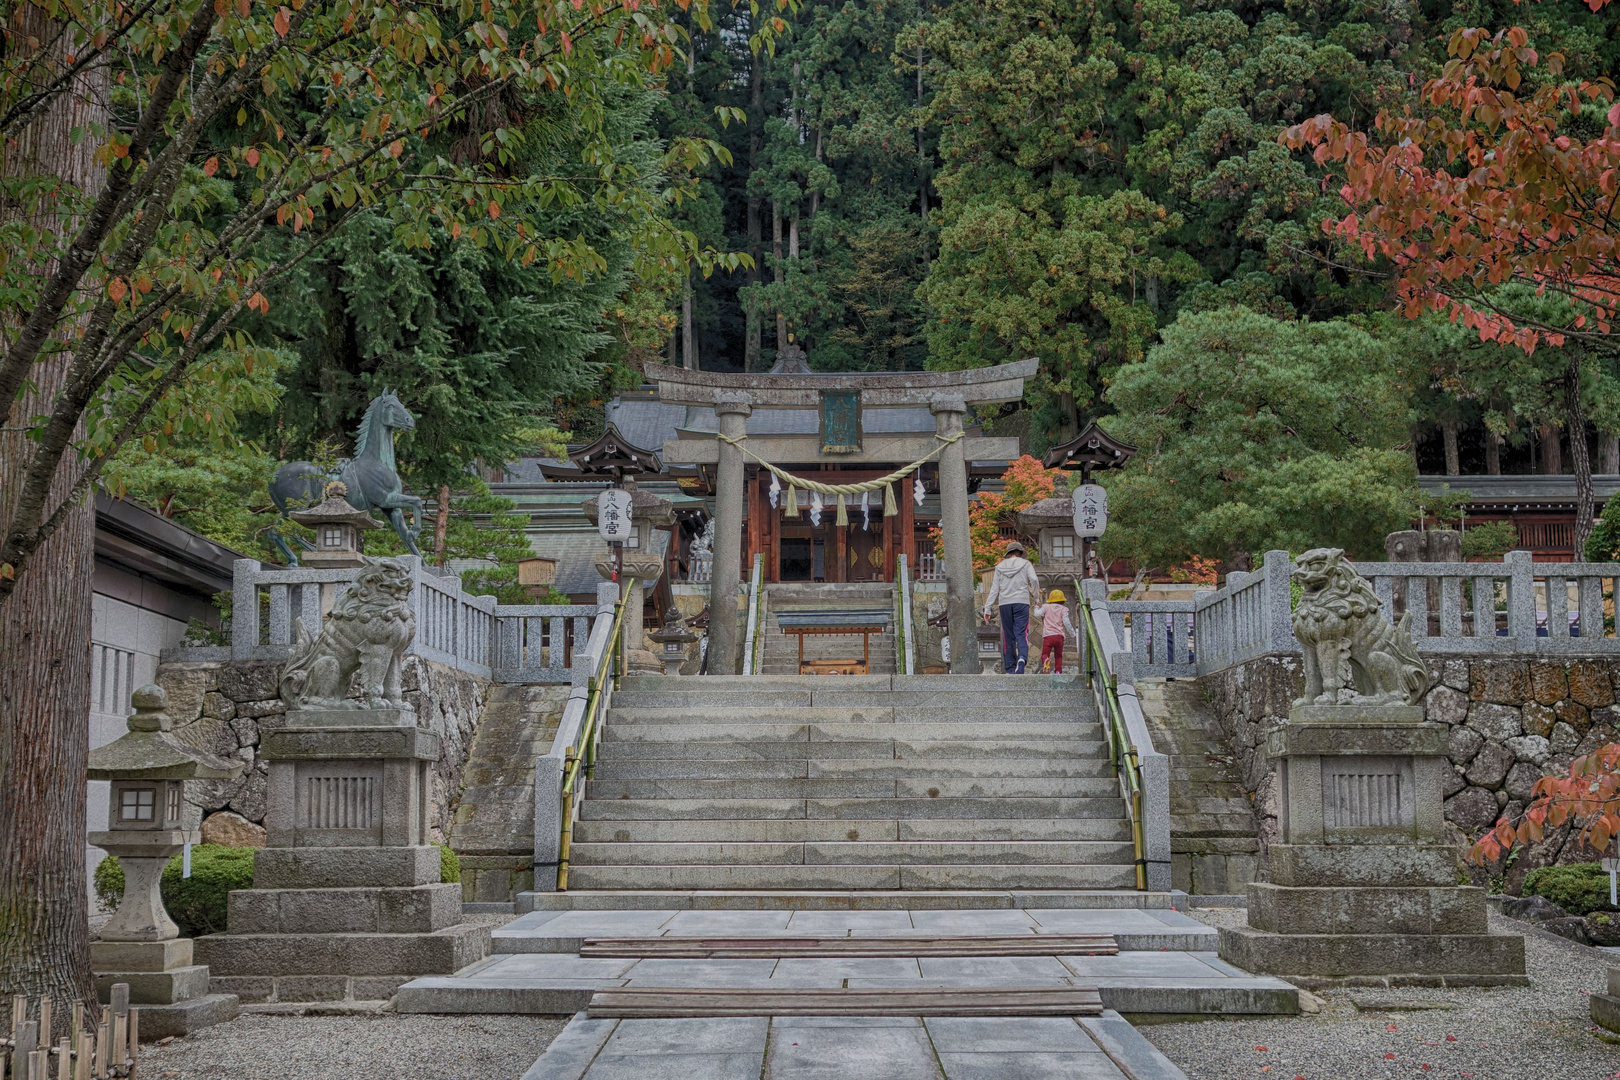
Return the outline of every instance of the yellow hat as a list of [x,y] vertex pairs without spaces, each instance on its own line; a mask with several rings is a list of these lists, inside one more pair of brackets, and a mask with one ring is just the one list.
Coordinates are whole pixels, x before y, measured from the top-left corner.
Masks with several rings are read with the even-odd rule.
[[1057,603],[1066,602],[1066,596],[1061,590],[1053,589],[1048,598],[1048,602]]

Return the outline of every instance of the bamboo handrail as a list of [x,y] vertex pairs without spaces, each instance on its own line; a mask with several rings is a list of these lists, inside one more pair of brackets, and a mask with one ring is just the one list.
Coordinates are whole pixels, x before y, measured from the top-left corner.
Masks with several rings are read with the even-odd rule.
[[1142,818],[1142,780],[1137,746],[1130,742],[1118,696],[1116,679],[1103,655],[1090,602],[1076,580],[1075,588],[1080,600],[1081,615],[1087,638],[1085,668],[1089,683],[1095,674],[1096,681],[1091,685],[1099,707],[1108,715],[1101,718],[1108,737],[1110,761],[1119,777],[1123,780],[1135,851],[1136,888],[1144,892],[1147,888],[1144,832]]
[[558,891],[567,891],[570,860],[573,812],[580,771],[584,767],[588,780],[595,765],[595,733],[607,678],[623,675],[622,628],[628,599],[636,589],[636,578],[630,577],[625,580],[615,607],[611,631],[603,653],[588,678],[588,694],[585,712],[576,744],[566,749],[562,788],[562,819],[558,858]]

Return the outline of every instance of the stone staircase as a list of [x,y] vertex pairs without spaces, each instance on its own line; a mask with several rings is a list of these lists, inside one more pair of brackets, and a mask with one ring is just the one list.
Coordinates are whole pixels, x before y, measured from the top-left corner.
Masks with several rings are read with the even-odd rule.
[[689,678],[627,677],[613,698],[593,779],[587,785],[573,836],[570,890],[880,890],[1133,889],[1135,852],[1100,728],[1083,689],[1061,679],[1038,676],[777,676]]
[[[890,627],[882,633],[870,635],[869,675],[896,673],[896,640],[892,616],[896,609],[895,585],[888,583],[782,583],[765,586],[764,620],[760,629],[763,642],[761,673],[767,675],[798,675],[799,641],[797,636],[782,633],[777,622],[777,614],[799,611],[860,611],[883,610],[891,613]],[[857,659],[862,656],[862,640],[859,634],[847,635],[807,636],[804,641],[804,656],[806,660]]]
[[564,685],[496,685],[484,705],[462,774],[463,787],[455,802],[448,842],[460,859],[464,902],[512,902],[516,893],[533,887],[535,761],[549,750],[571,688]]

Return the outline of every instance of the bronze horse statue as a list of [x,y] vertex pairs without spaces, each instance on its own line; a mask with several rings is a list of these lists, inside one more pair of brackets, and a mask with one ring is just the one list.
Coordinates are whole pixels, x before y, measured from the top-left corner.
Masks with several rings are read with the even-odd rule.
[[[303,509],[321,501],[327,484],[336,478],[346,486],[346,501],[358,511],[381,510],[388,516],[398,537],[411,553],[420,556],[417,540],[421,530],[423,500],[404,493],[397,471],[393,432],[414,430],[415,421],[392,390],[386,390],[370,403],[357,429],[355,457],[341,461],[335,478],[306,460],[282,464],[269,484],[269,494],[278,512],[284,520],[289,510]],[[267,536],[289,566],[299,565],[296,553],[279,532],[272,528]],[[404,512],[410,510],[409,524]],[[298,541],[308,551],[307,542]]]

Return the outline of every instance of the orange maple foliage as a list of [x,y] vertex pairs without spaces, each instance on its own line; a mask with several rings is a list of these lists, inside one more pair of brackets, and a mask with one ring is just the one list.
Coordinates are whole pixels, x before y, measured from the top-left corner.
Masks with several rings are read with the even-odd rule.
[[[1407,318],[1443,310],[1487,339],[1533,351],[1539,342],[1561,346],[1569,335],[1585,337],[1609,333],[1620,294],[1616,207],[1620,194],[1620,110],[1611,79],[1547,85],[1521,98],[1524,70],[1543,62],[1554,77],[1562,71],[1562,54],[1539,57],[1520,26],[1493,33],[1483,28],[1461,28],[1449,40],[1450,61],[1420,94],[1428,113],[1382,111],[1374,138],[1324,114],[1283,131],[1278,140],[1291,148],[1313,147],[1317,163],[1343,162],[1346,180],[1339,191],[1353,212],[1322,223],[1325,232],[1357,244],[1369,259],[1380,255],[1392,262],[1398,303]],[[1578,315],[1574,328],[1544,325],[1493,306],[1490,290],[1514,280],[1590,305],[1592,316]],[[1565,134],[1578,114],[1607,109],[1607,129],[1589,142]],[[1594,12],[1610,0],[1586,0]]]
[[[999,536],[1001,526],[1014,524],[1017,512],[1053,495],[1056,479],[1063,471],[1045,469],[1037,458],[1025,454],[1011,464],[1001,477],[1004,486],[1000,493],[983,491],[969,504],[970,535],[975,571],[982,572],[995,566],[1005,555],[1014,538]],[[936,527],[929,530],[929,535],[940,558],[944,557],[942,532]]]
[[1468,860],[1481,864],[1493,862],[1517,844],[1540,842],[1546,829],[1558,829],[1567,823],[1581,825],[1581,839],[1601,853],[1620,832],[1620,744],[1610,744],[1572,762],[1568,777],[1549,776],[1539,779],[1532,790],[1532,803],[1515,822],[1504,816],[1469,849]]

